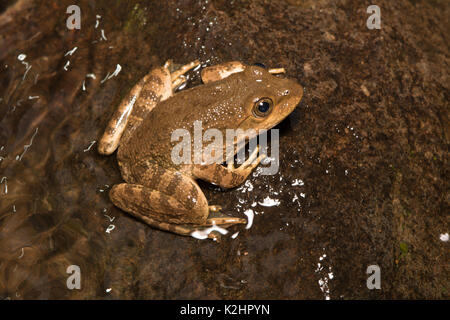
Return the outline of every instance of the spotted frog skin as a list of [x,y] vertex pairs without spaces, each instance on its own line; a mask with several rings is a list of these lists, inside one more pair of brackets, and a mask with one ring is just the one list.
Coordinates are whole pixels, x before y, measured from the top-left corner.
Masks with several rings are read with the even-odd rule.
[[[195,121],[200,121],[204,130],[212,128],[220,130],[225,138],[225,129],[243,129],[266,130],[272,128],[290,114],[300,102],[303,92],[302,87],[293,80],[273,75],[279,73],[283,73],[284,69],[266,69],[260,66],[251,66],[235,61],[204,68],[201,74],[203,84],[196,87],[174,93],[177,88],[186,81],[184,74],[199,65],[198,61],[179,67],[169,61],[162,67],[153,69],[132,88],[130,92],[122,101],[110,121],[98,145],[99,154],[110,155],[118,148],[117,159],[125,183],[114,185],[109,193],[110,200],[118,207],[153,227],[181,235],[191,235],[195,232],[215,226],[226,228],[236,224],[246,223],[245,219],[222,215],[220,206],[210,205],[195,180],[201,179],[225,188],[232,188],[242,184],[263,158],[256,149],[243,164],[236,168],[231,160],[226,167],[220,163],[195,164],[193,160],[189,163],[175,164],[171,158],[171,151],[175,144],[171,138],[174,129],[184,129],[193,134]],[[208,238],[218,238],[218,233],[210,232]],[[232,143],[237,145],[238,138]]]

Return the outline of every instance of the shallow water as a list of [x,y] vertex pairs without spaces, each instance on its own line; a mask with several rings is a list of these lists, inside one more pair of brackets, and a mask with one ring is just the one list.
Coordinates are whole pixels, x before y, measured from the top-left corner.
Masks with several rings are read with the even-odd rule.
[[[357,1],[202,1],[171,1],[167,4],[131,1],[78,1],[82,14],[81,31],[71,31],[66,28],[66,9],[74,1],[8,1],[0,6],[0,298],[100,298],[104,299],[217,298],[325,299],[380,298],[448,298],[448,242],[443,240],[448,232],[449,52],[447,27],[450,8],[447,1],[378,1],[382,14],[382,30],[366,29],[366,7]],[[221,204],[227,213],[242,217],[254,213],[252,228],[236,227],[219,243],[177,236],[148,227],[113,206],[106,195],[111,186],[122,181],[114,156],[98,156],[95,146],[113,111],[127,91],[150,69],[169,59],[182,64],[199,58],[206,65],[232,60],[285,67],[289,77],[296,78],[306,91],[300,106],[280,125],[280,171],[274,176],[253,175],[243,186],[227,192],[205,183],[201,184],[210,203]],[[375,264],[382,268],[382,290],[366,289],[367,266]],[[66,285],[69,265],[79,265],[81,272],[81,290],[69,290]],[[193,73],[192,84],[199,80]]]

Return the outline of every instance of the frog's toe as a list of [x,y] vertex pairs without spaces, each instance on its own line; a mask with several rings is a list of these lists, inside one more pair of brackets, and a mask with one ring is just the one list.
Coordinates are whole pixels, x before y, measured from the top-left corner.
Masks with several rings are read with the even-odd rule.
[[247,159],[237,168],[234,167],[234,159],[228,160],[227,163],[227,169],[231,171],[240,172],[250,173],[255,167],[257,167],[266,156],[265,154],[260,154],[258,157],[259,150],[259,146],[257,146],[250,155],[248,159]]
[[189,227],[192,229],[191,236],[198,239],[211,239],[215,241],[219,242],[222,236],[227,234],[230,232],[226,229],[237,224],[245,224],[247,223],[246,219],[233,217],[225,215],[219,212],[210,212],[210,214],[206,221],[200,225],[193,226]]
[[[214,205],[214,206],[209,206],[210,208],[209,216],[208,217],[203,225],[206,226],[213,226],[215,225],[220,226],[226,228],[232,225],[237,224],[246,224],[247,221],[245,219],[241,218],[234,217],[226,215],[220,212],[222,208],[220,206]],[[214,210],[216,211],[211,210],[211,207],[212,207],[217,210]]]
[[259,150],[260,149],[258,145],[250,155],[249,158],[243,163],[241,167],[244,169],[251,168],[252,171],[256,166],[258,166],[261,161],[265,158],[265,154],[262,154],[258,156]]
[[208,206],[209,208],[209,212],[220,212],[222,209],[222,207],[218,205],[210,205]]
[[172,81],[174,81],[178,78],[182,76],[190,70],[200,65],[200,60],[196,60],[184,65],[170,64],[168,68],[170,72]]
[[216,231],[212,231],[208,236],[208,238],[219,243],[220,241],[221,243],[222,235],[222,234]]
[[204,83],[214,82],[222,79],[226,78],[232,74],[236,73],[241,72],[245,69],[245,65],[238,61],[232,61],[216,65],[210,66],[202,69],[201,74],[201,78]]
[[187,82],[187,78],[184,74],[188,72],[190,70],[200,65],[200,62],[197,60],[194,61],[189,63],[185,65],[178,65],[171,63],[167,62],[166,65],[168,65],[168,69],[170,72],[172,83],[172,90],[176,90],[181,87],[181,86]]
[[226,228],[236,224],[246,224],[247,222],[246,220],[242,218],[232,217],[220,217],[216,218],[208,218],[206,221],[205,225],[209,225],[210,226],[217,225]]

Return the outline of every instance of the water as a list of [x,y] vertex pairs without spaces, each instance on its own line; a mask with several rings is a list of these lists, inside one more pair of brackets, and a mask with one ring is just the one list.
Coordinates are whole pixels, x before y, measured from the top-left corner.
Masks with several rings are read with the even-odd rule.
[[[79,1],[83,20],[79,32],[66,29],[66,9],[72,2],[9,1],[12,7],[0,6],[0,188],[0,298],[115,298],[134,299],[187,298],[247,298],[316,299],[449,297],[445,265],[448,260],[447,244],[439,236],[448,232],[446,225],[448,178],[448,113],[444,107],[448,96],[448,75],[439,63],[449,57],[441,21],[449,5],[437,1],[435,9],[426,2],[381,2],[383,27],[379,32],[365,29],[365,8],[358,2],[249,1],[239,5],[224,1],[172,1],[168,4],[115,1]],[[169,59],[182,64],[199,58],[206,65],[232,60],[285,67],[289,76],[295,78],[305,87],[305,96],[296,111],[280,125],[280,171],[273,176],[252,175],[242,187],[226,192],[205,183],[201,184],[210,203],[223,205],[225,212],[241,217],[253,216],[251,228],[236,227],[219,243],[182,237],[152,229],[114,207],[106,195],[111,186],[122,181],[114,155],[107,158],[96,153],[96,143],[121,97],[151,68]],[[366,289],[366,267],[378,264],[383,273],[382,291]],[[67,289],[68,266],[80,266],[81,290]],[[419,26],[413,16],[424,16],[431,25]],[[199,83],[194,72],[191,85]]]

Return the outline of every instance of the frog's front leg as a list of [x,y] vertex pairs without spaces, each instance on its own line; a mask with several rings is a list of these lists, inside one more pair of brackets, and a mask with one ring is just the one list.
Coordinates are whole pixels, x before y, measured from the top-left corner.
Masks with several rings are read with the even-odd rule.
[[[129,213],[153,227],[178,234],[189,236],[194,232],[203,230],[215,225],[225,228],[235,224],[246,224],[245,219],[226,216],[216,212],[221,209],[216,206],[209,206],[204,194],[193,179],[178,172],[162,169],[156,166],[148,165],[146,171],[140,178],[143,184],[130,184],[124,183],[114,186],[109,193],[110,199],[116,206]],[[208,236],[215,239],[217,234],[212,232]]]
[[107,155],[112,154],[117,148],[120,142],[125,143],[131,135],[132,132],[137,128],[148,113],[152,111],[159,102],[168,99],[173,93],[173,89],[181,84],[186,80],[183,77],[184,73],[199,65],[199,61],[194,61],[177,69],[172,72],[168,69],[172,67],[169,61],[162,67],[153,69],[133,87],[127,95],[121,102],[110,120],[104,133],[98,144],[98,149],[99,153]]
[[259,147],[257,147],[245,162],[237,168],[234,167],[233,161],[228,161],[227,167],[217,163],[205,165],[194,165],[193,170],[193,174],[196,178],[204,180],[220,186],[224,188],[232,188],[241,185],[247,178],[250,174],[260,163],[264,159],[266,155],[261,153],[258,157]]

